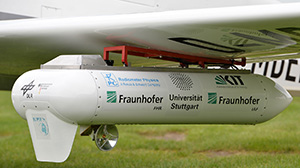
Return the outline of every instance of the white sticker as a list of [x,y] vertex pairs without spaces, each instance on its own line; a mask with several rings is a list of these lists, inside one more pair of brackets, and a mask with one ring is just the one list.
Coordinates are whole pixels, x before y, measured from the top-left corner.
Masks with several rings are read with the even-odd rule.
[[37,139],[50,139],[50,132],[49,127],[47,122],[47,118],[45,114],[33,114],[32,117]]

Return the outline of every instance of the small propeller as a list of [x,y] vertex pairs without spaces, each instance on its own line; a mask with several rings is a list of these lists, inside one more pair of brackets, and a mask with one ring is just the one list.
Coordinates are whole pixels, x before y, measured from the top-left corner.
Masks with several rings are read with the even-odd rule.
[[118,140],[118,136],[119,138],[117,127],[114,125],[101,125],[97,130],[95,134],[95,142],[98,148],[103,151],[108,151],[114,148]]

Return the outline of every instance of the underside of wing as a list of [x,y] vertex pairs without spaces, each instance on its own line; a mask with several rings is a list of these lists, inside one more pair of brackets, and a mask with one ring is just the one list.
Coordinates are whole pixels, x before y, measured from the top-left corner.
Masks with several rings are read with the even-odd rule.
[[29,19],[20,21],[6,21],[0,22],[0,41],[1,51],[0,56],[1,60],[0,73],[12,75],[18,75],[29,69],[35,68],[39,65],[61,54],[96,54],[102,54],[104,47],[118,46],[122,45],[152,49],[200,57],[219,59],[229,59],[246,58],[248,62],[256,62],[270,60],[293,58],[298,58],[300,51],[300,3],[291,3],[287,4],[280,4],[200,9],[149,13],[107,16],[54,19]]

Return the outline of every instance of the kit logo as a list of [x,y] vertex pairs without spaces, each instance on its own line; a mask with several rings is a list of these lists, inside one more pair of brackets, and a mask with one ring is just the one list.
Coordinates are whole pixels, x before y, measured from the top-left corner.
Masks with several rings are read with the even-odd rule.
[[102,73],[102,75],[104,78],[106,82],[106,85],[109,87],[119,87],[119,81],[118,83],[116,76],[115,78],[114,74],[110,73]]
[[217,93],[208,93],[208,104],[217,104]]
[[23,97],[27,92],[28,91],[29,91],[33,89],[35,85],[33,85],[34,81],[33,79],[33,81],[28,84],[29,85],[24,85],[21,89],[23,92]]
[[107,91],[107,103],[116,103],[117,99],[117,95],[116,91]]
[[215,77],[215,81],[217,85],[229,85],[227,84],[232,85],[244,85],[244,83],[242,79],[241,80],[241,76],[237,75],[219,75]]

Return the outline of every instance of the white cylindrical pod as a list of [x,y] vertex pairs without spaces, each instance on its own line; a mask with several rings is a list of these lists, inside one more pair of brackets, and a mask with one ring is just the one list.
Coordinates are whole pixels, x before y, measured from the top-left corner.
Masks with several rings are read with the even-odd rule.
[[24,118],[27,109],[32,108],[43,110],[47,110],[65,121],[80,124],[88,125],[111,124],[226,124],[255,124],[271,119],[288,106],[292,98],[285,90],[271,80],[263,76],[246,73],[230,73],[231,71],[222,71],[168,72],[156,70],[152,71],[86,70],[35,70],[24,74],[17,81],[13,88],[12,97],[15,107],[19,114]]
[[97,90],[94,79],[90,74],[89,71],[71,70],[33,70],[25,73],[16,81],[12,90],[12,96],[13,104],[17,112],[25,119],[26,110],[31,109],[39,111],[47,110],[55,115],[59,118],[65,121],[74,123],[89,122],[95,114],[97,106]]

